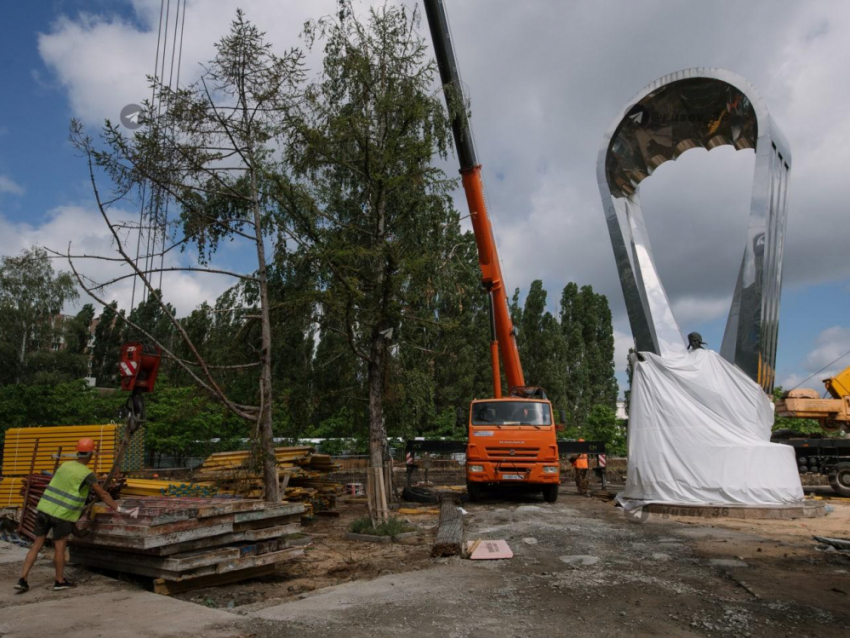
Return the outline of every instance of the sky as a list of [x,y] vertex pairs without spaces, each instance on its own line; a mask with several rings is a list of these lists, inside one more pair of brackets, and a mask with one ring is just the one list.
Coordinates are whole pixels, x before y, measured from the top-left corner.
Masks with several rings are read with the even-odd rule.
[[[842,2],[720,1],[711,3],[662,1],[446,0],[460,66],[472,110],[472,122],[508,288],[526,291],[533,280],[542,278],[554,313],[564,284],[572,280],[607,295],[613,308],[620,383],[631,336],[596,182],[596,161],[603,134],[633,95],[650,82],[673,71],[698,66],[720,67],[736,72],[756,86],[791,144],[792,161],[776,381],[788,389],[815,373],[803,386],[820,388],[819,379],[850,364],[850,356],[829,365],[850,348],[850,232],[846,169],[850,162],[850,88],[845,67],[850,48],[850,4]],[[161,0],[43,0],[5,4],[0,40],[0,255],[15,254],[34,244],[77,253],[110,253],[111,240],[94,204],[86,166],[67,140],[69,120],[76,117],[94,134],[106,118],[117,121],[122,108],[149,96],[146,77],[154,71]],[[641,199],[660,274],[683,332],[700,331],[711,348],[719,349],[744,244],[754,161],[753,152],[723,147],[710,152],[696,148],[665,164],[641,184]],[[265,32],[277,51],[304,45],[299,36],[305,21],[332,14],[334,0],[187,0],[180,84],[196,80],[239,5]],[[204,274],[166,274],[163,292],[182,315],[221,293],[231,282]],[[131,284],[127,279],[106,295],[126,307],[130,304]],[[238,267],[244,257],[236,247],[225,247],[216,263]],[[135,219],[139,210],[129,201],[115,213],[120,218]],[[169,265],[190,264],[193,254],[174,256]],[[320,61],[314,53],[306,61],[313,72]],[[87,267],[90,274],[104,274],[103,264]],[[364,13],[373,2],[361,0],[355,4]],[[419,32],[428,37],[424,16]],[[458,191],[457,208],[466,208]],[[391,0],[413,6],[415,0]]]

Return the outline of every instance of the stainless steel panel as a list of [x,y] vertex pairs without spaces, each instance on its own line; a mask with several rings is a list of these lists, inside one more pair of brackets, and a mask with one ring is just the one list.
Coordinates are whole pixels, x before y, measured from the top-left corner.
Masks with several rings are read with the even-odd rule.
[[755,149],[756,158],[746,245],[721,347],[721,355],[741,368],[769,392],[775,382],[775,366],[787,206],[787,188],[791,162],[790,148],[759,94],[748,81],[729,71],[710,68],[694,68],[670,74],[648,85],[629,102],[604,138],[597,161],[597,178],[636,348],[665,356],[685,351],[685,343],[654,261],[640,201],[640,184],[661,164],[690,149],[730,145],[739,150]]

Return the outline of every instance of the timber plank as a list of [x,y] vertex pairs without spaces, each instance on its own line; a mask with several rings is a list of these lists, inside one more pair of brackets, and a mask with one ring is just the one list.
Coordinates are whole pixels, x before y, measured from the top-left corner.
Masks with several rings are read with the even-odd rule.
[[194,589],[219,586],[254,578],[262,577],[274,574],[277,568],[277,564],[265,565],[252,569],[248,569],[222,574],[217,574],[179,582],[167,581],[163,579],[154,580],[153,585],[154,593],[165,595],[179,594]]
[[225,560],[240,558],[241,554],[240,547],[229,547],[211,548],[164,557],[149,556],[125,552],[110,551],[99,548],[71,547],[71,558],[81,562],[89,560],[103,560],[115,564],[125,564],[142,566],[153,569],[177,572],[185,571],[216,564]]
[[130,550],[142,550],[168,546],[173,544],[227,534],[233,531],[232,523],[222,523],[222,524],[181,531],[172,533],[141,537],[119,536],[94,532],[81,539],[75,538],[73,542],[88,545],[120,547]]
[[251,541],[256,541],[296,534],[301,531],[301,527],[300,523],[290,523],[282,525],[253,530],[247,530],[239,532],[240,540]]
[[288,515],[301,514],[306,510],[306,506],[300,503],[287,503],[287,504],[267,506],[261,510],[237,513],[234,517],[234,524],[236,524],[272,518],[277,518]]
[[216,567],[216,572],[220,574],[286,561],[297,557],[303,555],[304,549],[299,547],[285,549],[280,551],[257,555],[251,555],[241,558],[219,563]]
[[150,525],[121,522],[109,523],[102,523],[96,522],[92,527],[92,533],[111,536],[144,537],[169,534],[178,532],[215,527],[222,524],[229,524],[232,528],[232,517],[224,515],[205,519],[193,518],[162,524]]

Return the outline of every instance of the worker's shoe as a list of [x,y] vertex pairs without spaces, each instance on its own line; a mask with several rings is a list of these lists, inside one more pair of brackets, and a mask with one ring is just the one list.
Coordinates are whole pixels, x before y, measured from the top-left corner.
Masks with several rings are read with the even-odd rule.
[[59,591],[76,587],[76,584],[66,578],[63,582],[56,581],[54,582],[53,591]]
[[23,578],[19,578],[18,582],[15,584],[14,588],[19,591],[25,592],[29,590],[29,586],[27,580]]

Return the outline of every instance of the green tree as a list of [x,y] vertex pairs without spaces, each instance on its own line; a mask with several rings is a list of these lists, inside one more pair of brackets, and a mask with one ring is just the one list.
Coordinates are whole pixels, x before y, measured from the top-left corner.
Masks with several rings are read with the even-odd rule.
[[79,295],[71,275],[65,272],[55,273],[46,250],[37,246],[22,251],[17,257],[5,256],[0,259],[0,353],[3,357],[0,367],[0,383],[18,383],[23,373],[27,354],[32,350],[49,349],[62,329],[61,323],[56,320],[65,303],[77,299]]
[[597,441],[605,443],[607,451],[610,456],[624,456],[626,452],[626,436],[623,428],[617,420],[615,410],[606,405],[595,405],[591,409],[582,432],[582,437],[589,441]]
[[544,388],[556,409],[565,408],[567,404],[565,393],[565,360],[567,345],[558,320],[546,308],[547,293],[544,288],[541,280],[534,280],[531,285],[522,310],[518,308],[518,290],[514,297],[514,320],[518,330],[517,340],[521,356],[526,380],[529,385],[538,385]]
[[[282,118],[295,106],[302,77],[300,51],[292,50],[277,57],[262,32],[238,10],[228,33],[216,45],[216,53],[197,82],[185,88],[173,89],[155,79],[153,88],[160,105],[146,104],[145,126],[137,130],[132,139],[126,139],[120,127],[107,121],[103,131],[104,148],[95,147],[78,122],[72,123],[72,141],[87,156],[97,206],[115,241],[113,246],[132,273],[109,280],[90,283],[78,276],[78,281],[94,299],[105,305],[101,290],[127,277],[138,277],[149,301],[153,299],[191,355],[187,360],[176,355],[170,342],[165,342],[128,316],[122,320],[156,346],[190,378],[234,414],[250,424],[258,460],[263,469],[266,499],[280,500],[273,448],[272,329],[269,293],[267,243],[277,243],[281,255],[287,236],[276,224],[273,205],[266,188],[281,167],[278,144],[282,131]],[[157,272],[188,271],[230,276],[239,282],[241,296],[253,304],[243,318],[260,326],[252,363],[227,364],[227,371],[254,369],[253,405],[234,400],[225,387],[220,367],[210,364],[152,283]],[[165,211],[177,209],[179,222],[173,226],[168,247],[164,237],[147,259],[143,271],[127,252],[109,212],[111,203],[101,200],[93,167],[97,166],[109,174],[120,197],[146,188],[150,204],[147,227],[166,223]],[[242,273],[209,264],[221,243],[246,239],[256,259],[252,272]],[[173,249],[194,246],[198,252],[198,266],[172,266],[163,264]],[[67,254],[73,269],[75,260],[87,256]],[[147,232],[144,223],[136,231]]]
[[441,266],[437,260],[446,225],[457,221],[448,193],[453,183],[432,163],[435,156],[446,157],[451,137],[445,112],[432,86],[437,77],[425,43],[418,33],[419,12],[389,5],[371,9],[364,20],[354,15],[351,2],[344,1],[337,16],[307,24],[307,45],[325,47],[321,78],[307,89],[301,111],[293,118],[296,138],[289,157],[301,182],[296,184],[281,183],[278,196],[283,210],[298,224],[298,233],[310,242],[310,257],[322,264],[322,313],[337,320],[351,349],[365,366],[369,405],[370,489],[374,494],[389,493],[381,487],[387,440],[384,419],[384,402],[390,349],[404,322],[413,320],[405,315],[409,293],[418,296],[411,283],[417,276]]
[[95,331],[95,339],[92,351],[92,375],[96,377],[96,382],[99,387],[118,387],[118,370],[121,345],[123,341],[122,331],[124,326],[121,321],[123,310],[119,312],[117,308],[117,301],[103,307]]
[[70,320],[66,322],[64,329],[65,350],[73,354],[82,355],[87,353],[89,342],[91,336],[90,327],[95,315],[95,310],[91,302],[83,305],[82,309]]
[[615,410],[618,390],[614,369],[614,340],[611,314],[607,299],[604,295],[594,293],[591,286],[583,286],[580,290],[575,283],[568,283],[561,296],[560,326],[566,342],[564,386],[568,414],[571,424],[580,427],[584,425],[594,405],[603,405]]

